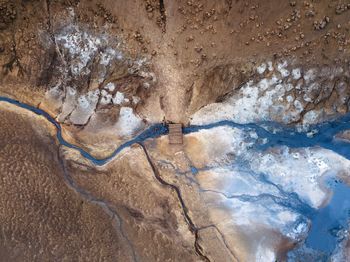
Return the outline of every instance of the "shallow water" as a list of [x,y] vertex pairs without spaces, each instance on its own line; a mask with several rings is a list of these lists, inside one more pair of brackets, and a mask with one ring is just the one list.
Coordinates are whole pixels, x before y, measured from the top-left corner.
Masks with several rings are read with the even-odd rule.
[[324,253],[329,256],[334,250],[338,241],[342,240],[342,236],[341,231],[348,228],[348,223],[350,219],[350,187],[339,181],[335,181],[330,186],[333,192],[333,195],[328,205],[316,212],[311,218],[312,223],[311,228],[305,243],[306,246]]
[[334,136],[340,132],[350,129],[350,113],[342,117],[333,121],[311,126],[310,129],[319,131],[315,135],[309,136],[307,132],[298,132],[293,128],[288,127],[272,122],[263,122],[255,124],[251,123],[247,124],[238,124],[234,122],[225,120],[210,124],[200,126],[196,125],[187,127],[184,128],[184,133],[187,134],[199,131],[205,129],[209,129],[221,126],[226,126],[251,131],[255,131],[260,139],[267,139],[268,143],[255,145],[257,149],[264,150],[276,146],[287,146],[291,148],[300,148],[318,146],[331,150],[340,155],[350,160],[350,142],[339,140],[335,140]]
[[125,148],[130,146],[135,143],[139,143],[145,141],[146,139],[159,137],[168,133],[168,129],[165,125],[161,124],[156,124],[151,126],[147,129],[142,132],[132,139],[126,142],[121,145],[108,157],[101,159],[96,158],[86,151],[78,146],[77,146],[66,141],[62,136],[62,132],[61,125],[51,116],[45,111],[18,101],[10,98],[0,96],[0,102],[6,102],[28,110],[36,114],[44,117],[56,127],[57,131],[56,135],[58,140],[60,144],[72,149],[79,151],[83,157],[89,160],[96,165],[100,166],[105,164],[114,157]]
[[[350,129],[350,114],[327,123],[316,125],[310,128],[319,130],[316,134],[310,137],[306,132],[298,132],[294,129],[280,125],[275,123],[267,122],[256,124],[239,124],[229,121],[222,121],[215,123],[201,126],[195,125],[183,128],[184,134],[194,133],[204,129],[209,129],[222,126],[227,126],[237,128],[248,131],[255,131],[260,140],[265,139],[267,143],[259,143],[255,144],[255,150],[264,150],[276,146],[286,146],[292,148],[298,148],[318,146],[331,150],[340,155],[350,160],[350,143],[342,140],[335,140],[334,136],[340,132],[345,130]],[[306,204],[301,202],[297,195],[284,193],[287,200],[273,199],[277,203],[285,206],[302,214],[307,217],[313,222],[308,236],[305,242],[305,245],[317,251],[325,253],[329,256],[334,250],[340,239],[339,234],[346,227],[350,217],[350,188],[342,183],[331,183],[330,187],[334,194],[329,204],[322,209],[310,211]],[[81,153],[81,155],[96,165],[103,165],[116,156],[119,152],[135,143],[141,143],[147,139],[159,137],[168,133],[168,128],[162,124],[156,124],[151,126],[130,140],[119,146],[109,157],[102,159],[98,159],[94,157],[86,151],[78,146],[67,142],[62,136],[60,124],[45,111],[9,98],[0,96],[0,102],[6,102],[28,110],[36,114],[44,117],[56,127],[57,131],[56,135],[59,143],[69,148],[77,150]],[[192,174],[197,174],[198,170],[194,167],[191,167]],[[265,183],[271,183],[265,179],[263,175],[259,179],[266,180]]]

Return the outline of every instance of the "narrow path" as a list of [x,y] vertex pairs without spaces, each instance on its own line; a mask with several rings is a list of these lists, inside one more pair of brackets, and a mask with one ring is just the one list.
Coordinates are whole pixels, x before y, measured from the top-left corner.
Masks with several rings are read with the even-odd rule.
[[200,257],[205,261],[210,262],[209,258],[204,254],[203,249],[198,242],[199,236],[199,228],[196,227],[191,218],[189,215],[189,211],[182,197],[180,189],[176,186],[172,184],[169,183],[163,179],[157,169],[148,153],[147,149],[146,148],[142,143],[138,143],[138,145],[142,148],[145,155],[156,179],[163,185],[169,187],[176,192],[178,198],[183,211],[184,217],[187,224],[191,232],[195,237],[195,241],[194,246],[196,254]]

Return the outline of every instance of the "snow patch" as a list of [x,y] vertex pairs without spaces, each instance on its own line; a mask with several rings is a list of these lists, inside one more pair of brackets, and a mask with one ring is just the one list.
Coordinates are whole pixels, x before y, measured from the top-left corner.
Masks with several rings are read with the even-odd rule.
[[138,104],[139,103],[141,99],[137,96],[133,96],[132,98],[132,102],[135,104]]
[[296,68],[292,70],[292,76],[294,80],[297,80],[301,78],[301,70],[300,68]]
[[274,70],[274,69],[273,65],[271,61],[270,61],[266,64],[268,65],[268,69],[270,72]]
[[130,136],[133,134],[143,126],[143,122],[142,121],[138,116],[134,114],[133,109],[129,107],[121,107],[119,115],[119,119],[115,125],[115,127],[118,133],[118,135],[123,136]]
[[314,69],[309,69],[304,75],[303,77],[305,81],[306,84],[308,84],[312,81],[315,80],[316,76],[316,70]]
[[58,121],[60,122],[64,122],[67,117],[74,109],[76,105],[77,90],[73,87],[69,87],[69,85],[66,89],[66,94],[65,101],[64,101],[60,115],[58,117]]
[[[257,81],[250,80],[246,83],[238,90],[232,90],[233,95],[227,98],[222,102],[209,104],[203,107],[193,114],[191,118],[191,124],[207,124],[224,120],[229,120],[243,124],[254,122],[269,121],[275,121],[287,124],[302,120],[303,129],[307,129],[312,124],[318,123],[326,117],[329,113],[322,110],[314,110],[309,112],[304,115],[301,115],[307,103],[312,103],[316,101],[320,91],[322,89],[317,78],[318,69],[314,68],[309,69],[304,72],[298,67],[288,70],[288,61],[283,61],[276,64],[276,72],[268,76]],[[272,62],[268,62],[262,64],[256,68],[257,73],[273,70]],[[341,70],[338,68],[332,69],[328,68],[329,74],[333,77],[340,74]]]
[[108,94],[103,94],[105,95],[101,96],[100,104],[103,105],[107,105],[111,103],[112,99],[112,95],[107,93]]
[[256,262],[275,262],[276,260],[274,251],[271,250],[265,247],[259,246],[256,255]]
[[122,104],[125,98],[124,99],[124,94],[120,92],[117,92],[113,98],[112,101],[113,99],[113,104],[118,105]]
[[104,88],[110,92],[113,92],[115,89],[115,84],[113,83],[108,83]]
[[100,52],[100,64],[106,66],[110,63],[112,59],[116,57],[117,53],[116,51],[111,48],[108,47],[105,52]]
[[190,134],[185,137],[195,137],[201,145],[203,147],[202,151],[206,153],[207,157],[206,164],[209,166],[215,166],[232,161],[232,155],[239,156],[245,153],[250,146],[256,141],[256,134],[246,133],[240,129],[222,126],[223,127],[218,127],[208,130],[200,130],[194,134]]
[[99,94],[100,94],[99,90],[94,90],[96,91],[90,91],[85,95],[81,95],[78,99],[77,101],[77,105],[74,110],[70,116],[70,118],[71,122],[78,125],[82,125],[86,124],[91,116],[94,112],[96,108],[99,98]]
[[263,74],[266,70],[267,66],[265,63],[262,63],[261,65],[257,67],[257,71],[259,74]]
[[86,109],[88,108],[90,104],[85,95],[83,95],[79,97],[78,100],[78,105],[79,105],[81,109]]
[[283,78],[284,78],[290,75],[290,72],[286,68],[288,65],[287,61],[283,61],[282,63],[278,63],[277,65],[277,69],[280,73]]
[[303,119],[303,123],[305,126],[308,125],[312,124],[316,124],[322,113],[321,111],[317,110],[313,110],[306,112]]
[[80,30],[82,29],[75,25],[71,25],[62,29],[62,31],[55,36],[56,42],[63,50],[65,55],[67,53],[69,57],[69,62],[68,62],[71,71],[74,76],[85,75],[90,73],[90,69],[88,68],[88,64],[97,57],[100,65],[105,66],[101,70],[98,81],[98,83],[102,83],[106,71],[106,67],[114,60],[116,60],[122,57],[121,52],[108,46],[109,40],[108,36],[103,34],[96,35],[86,31]]
[[257,172],[264,173],[270,181],[281,186],[286,192],[294,192],[298,194],[300,198],[314,208],[318,208],[324,203],[329,194],[322,190],[323,176],[328,175],[333,175],[333,176],[342,171],[346,172],[350,166],[350,161],[349,161],[330,151],[323,149],[311,149],[309,148],[297,150],[291,150],[286,147],[281,147],[279,150],[273,153],[259,153],[251,158],[251,168]]
[[307,223],[304,217],[292,210],[277,204],[273,200],[269,199],[258,201],[243,201],[237,198],[228,199],[222,196],[219,205],[223,206],[231,211],[231,217],[235,226],[241,227],[256,228],[260,226],[271,229],[273,231],[278,231],[284,235],[288,235],[296,241],[304,236],[308,229]]
[[265,183],[254,178],[254,174],[250,173],[247,171],[239,170],[234,168],[226,167],[217,167],[211,169],[207,171],[200,172],[197,176],[199,182],[202,189],[217,191],[224,193],[227,197],[234,196],[245,195],[254,196],[258,196],[267,192],[275,196],[281,197],[280,192],[273,185]]
[[204,107],[195,113],[192,118],[191,124],[206,124],[222,120],[231,120],[240,123],[244,123],[257,122],[265,120],[271,120],[271,115],[280,115],[287,112],[285,111],[289,109],[289,106],[283,105],[283,97],[287,89],[290,89],[289,85],[283,84],[278,84],[279,82],[278,78],[274,75],[270,78],[264,78],[254,85],[252,81],[248,82],[241,88],[239,92],[224,102],[210,104]]

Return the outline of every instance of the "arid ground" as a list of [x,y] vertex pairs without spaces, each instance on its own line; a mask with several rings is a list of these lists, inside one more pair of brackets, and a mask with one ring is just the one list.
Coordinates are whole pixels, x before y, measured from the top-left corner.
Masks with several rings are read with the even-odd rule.
[[[109,156],[121,145],[156,123],[180,123],[186,126],[211,124],[220,121],[231,121],[240,125],[269,121],[307,134],[305,140],[318,134],[314,126],[348,115],[350,108],[350,0],[334,0],[283,1],[277,0],[186,0],[56,0],[0,0],[0,96],[14,99],[48,112],[62,128],[62,138],[100,159]],[[169,145],[166,135],[139,141],[125,148],[104,165],[98,166],[78,152],[63,145],[57,140],[55,127],[42,116],[0,101],[0,260],[9,261],[319,261],[326,259],[345,261],[350,258],[350,238],[341,230],[342,240],[328,255],[303,246],[313,221],[306,213],[309,209],[316,213],[331,202],[333,193],[326,187],[323,178],[331,176],[349,183],[350,160],[343,151],[315,143],[303,146],[278,145],[259,151],[253,146],[268,144],[257,130],[223,126],[186,133],[183,145]],[[335,137],[345,145],[349,142],[349,130],[342,130]]]

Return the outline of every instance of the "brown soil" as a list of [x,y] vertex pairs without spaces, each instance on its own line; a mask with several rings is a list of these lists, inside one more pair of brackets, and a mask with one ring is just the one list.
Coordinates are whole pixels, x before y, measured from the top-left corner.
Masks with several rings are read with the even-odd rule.
[[176,192],[167,186],[158,181],[150,164],[147,159],[145,154],[140,146],[135,145],[131,148],[124,151],[114,160],[109,164],[107,168],[97,169],[87,166],[81,166],[74,160],[66,156],[66,169],[78,187],[82,188],[98,199],[102,199],[117,210],[123,222],[123,227],[126,232],[133,246],[136,256],[145,261],[196,261],[195,244],[194,236],[190,234],[189,227],[187,223]]
[[0,112],[1,129],[0,136],[0,189],[1,193],[0,210],[1,231],[0,236],[0,256],[3,261],[53,261],[57,260],[72,261],[93,261],[100,260],[107,261],[124,260],[131,254],[117,230],[114,219],[103,210],[103,208],[86,200],[79,195],[65,183],[63,172],[58,156],[58,148],[45,130],[41,132],[42,122],[13,112],[7,111],[2,108]]
[[[227,0],[158,0],[103,0],[99,1],[79,0],[38,1],[0,0],[0,93],[43,108],[56,117],[62,112],[62,106],[46,100],[46,92],[61,80],[65,86],[76,86],[79,93],[100,89],[109,82],[115,82],[128,97],[137,96],[142,100],[136,105],[127,104],[139,114],[145,123],[166,121],[188,123],[191,114],[209,103],[223,101],[249,80],[258,78],[254,69],[262,62],[288,59],[305,70],[312,67],[327,70],[338,67],[344,67],[344,76],[329,81],[327,73],[319,78],[319,87],[315,92],[313,101],[307,105],[304,113],[315,108],[322,108],[342,114],[350,111],[350,31],[350,0],[333,1]],[[204,166],[200,145],[195,140],[184,146],[186,155],[177,148],[169,148],[165,140],[149,141],[145,147],[135,146],[126,150],[106,167],[97,168],[81,160],[79,156],[56,145],[51,134],[45,133],[47,126],[33,117],[23,116],[0,108],[0,190],[2,194],[0,202],[0,256],[9,261],[50,261],[54,260],[81,261],[130,261],[142,258],[146,261],[232,261],[249,256],[248,239],[239,239],[239,231],[222,233],[219,227],[212,225],[212,221],[219,221],[224,213],[209,212],[205,202],[185,175],[180,177],[167,166],[175,162],[181,172],[187,173],[191,164],[188,156]],[[108,45],[100,49],[120,48],[125,58],[104,68],[98,64],[100,58],[96,56],[87,65],[88,73],[75,75],[65,70],[75,62],[57,43],[57,36],[69,25],[77,26],[90,34],[108,34]],[[104,157],[123,140],[114,135],[113,139],[98,132],[116,122],[120,106],[102,104],[100,100],[94,110],[96,119],[78,126],[66,119],[62,120],[65,133],[71,142],[76,141]],[[135,69],[135,64],[143,58],[150,62]],[[290,248],[290,243],[280,239],[283,251]],[[98,75],[106,69],[102,83],[98,81]]]
[[[42,92],[58,77],[55,69],[60,59],[54,44],[54,36],[65,23],[69,8],[77,14],[71,23],[82,25],[92,31],[104,30],[113,35],[123,39],[123,47],[131,57],[150,56],[157,79],[157,85],[153,91],[146,96],[141,94],[144,100],[138,111],[150,114],[149,109],[159,110],[153,103],[158,103],[169,121],[187,121],[187,116],[202,106],[214,101],[218,101],[253,75],[252,68],[262,60],[284,58],[295,59],[306,68],[317,65],[343,65],[349,62],[350,1],[227,1],[158,1],[152,0],[136,1],[11,1],[2,0],[0,5],[3,16],[0,26],[0,63],[3,67],[1,86],[2,90],[18,96],[28,86],[32,92]],[[123,73],[115,79],[128,83],[131,77]],[[87,89],[86,79],[78,79],[81,89]],[[114,74],[124,67],[119,67],[112,70]]]

